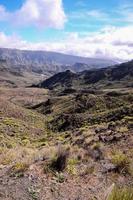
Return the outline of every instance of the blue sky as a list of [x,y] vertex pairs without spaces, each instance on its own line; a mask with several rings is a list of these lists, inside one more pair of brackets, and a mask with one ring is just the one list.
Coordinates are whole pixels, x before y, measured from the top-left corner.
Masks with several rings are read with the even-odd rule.
[[[78,55],[93,57],[103,57],[116,58],[120,59],[124,56],[124,59],[131,59],[133,52],[133,41],[132,37],[133,33],[133,2],[130,0],[12,0],[0,0],[0,46],[3,47],[38,50],[49,50]],[[113,52],[115,48],[115,54]]]
[[[41,27],[41,29],[36,28],[35,26],[23,27],[13,27],[8,23],[0,23],[0,29],[2,30],[4,29],[7,34],[15,33],[18,34],[24,39],[31,41],[38,41],[39,39],[44,40],[52,40],[65,35],[65,32],[77,32],[82,35],[85,32],[91,32],[96,31],[107,25],[108,26],[115,25],[120,26],[122,26],[126,25],[122,22],[117,22],[116,18],[120,15],[114,12],[117,10],[123,2],[123,4],[127,2],[123,1],[115,0],[106,1],[108,0],[77,0],[71,1],[73,0],[64,0],[63,3],[64,11],[66,15],[67,19],[67,21],[64,28],[59,30],[54,28]],[[25,2],[25,0],[12,0],[14,1],[8,0],[0,0],[0,4],[4,6],[9,12],[14,12],[22,7],[22,6]],[[106,20],[108,14],[112,17],[112,20]],[[90,12],[89,11],[91,12],[92,16],[86,15]],[[128,0],[128,4],[130,3]]]

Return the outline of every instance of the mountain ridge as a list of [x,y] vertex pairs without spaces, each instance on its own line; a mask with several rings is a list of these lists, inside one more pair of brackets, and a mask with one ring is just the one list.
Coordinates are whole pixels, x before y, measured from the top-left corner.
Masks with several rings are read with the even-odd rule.
[[[13,68],[21,68],[21,70],[26,70],[41,74],[48,72],[52,72],[55,73],[66,70],[66,69],[70,69],[74,71],[81,71],[86,69],[95,68],[99,68],[104,67],[118,63],[114,61],[106,59],[90,58],[78,56],[75,56],[61,53],[46,51],[40,51],[24,50],[12,49],[4,48],[0,48],[0,59],[5,59],[8,63],[9,66]],[[79,66],[76,66],[76,62],[77,64]]]
[[126,80],[130,80],[131,78],[131,83],[132,85],[133,69],[133,60],[131,61],[117,65],[100,69],[94,69],[86,70],[81,72],[75,73],[69,70],[65,71],[66,72],[61,72],[49,78],[38,84],[38,88],[39,87],[50,89],[54,89],[60,87],[64,88],[69,87],[75,88],[80,85],[80,87],[92,84],[96,84],[100,82],[104,81],[105,84],[110,84],[108,83],[120,81],[122,82],[126,81],[126,83],[126,85],[128,81]]

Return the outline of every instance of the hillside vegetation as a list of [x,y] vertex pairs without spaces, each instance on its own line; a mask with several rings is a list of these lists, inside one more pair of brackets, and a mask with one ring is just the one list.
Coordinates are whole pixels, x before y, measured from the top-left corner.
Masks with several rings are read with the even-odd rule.
[[[3,83],[0,88],[0,199],[5,200],[12,200],[16,199],[25,200],[95,200],[132,200],[133,192],[133,91],[132,87],[133,75],[133,61],[127,63],[104,69],[86,71],[75,73],[68,71],[59,73],[39,84],[35,84],[30,87],[19,86],[13,87]],[[5,73],[9,69],[1,68]],[[20,75],[15,75],[18,79],[20,82]]]

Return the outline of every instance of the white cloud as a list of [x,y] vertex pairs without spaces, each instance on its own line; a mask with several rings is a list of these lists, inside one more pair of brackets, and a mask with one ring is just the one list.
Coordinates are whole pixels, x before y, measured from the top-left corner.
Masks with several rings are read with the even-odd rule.
[[[102,9],[94,9],[90,10],[86,7],[82,7],[81,5],[81,8],[75,11],[72,11],[69,16],[70,19],[78,20],[80,19],[81,21],[81,18],[84,23],[85,21],[91,24],[93,19],[94,22],[106,22],[106,24],[111,24],[115,25],[119,23],[126,23],[126,25],[131,25],[133,22],[133,3],[131,2],[126,3],[128,2],[121,4],[120,4],[114,7],[113,10],[111,9],[107,11],[108,10]],[[81,0],[81,4],[82,6],[82,2]],[[84,0],[83,3],[85,4]],[[79,3],[80,5],[80,0]]]
[[129,26],[127,27],[118,28],[114,27],[109,27],[105,28],[98,32],[92,33],[89,34],[83,37],[79,36],[78,33],[72,33],[68,35],[63,40],[52,42],[47,42],[33,43],[25,41],[13,35],[11,36],[7,36],[3,33],[0,33],[0,46],[2,47],[15,48],[21,49],[36,50],[40,50],[55,51],[70,54],[82,56],[101,58],[118,59],[129,60],[133,59],[133,26]]
[[0,47],[7,48],[16,48],[21,49],[22,47],[22,49],[26,47],[27,44],[28,46],[28,42],[22,40],[21,38],[14,34],[12,35],[7,35],[3,33],[5,32],[0,32]]
[[66,20],[66,15],[65,15],[62,3],[62,0],[26,0],[20,9],[14,12],[8,12],[5,7],[4,8],[1,4],[0,9],[0,20],[3,21],[7,21],[15,25],[23,26],[36,25],[34,26],[45,28],[45,27],[56,28],[63,28],[64,24]]
[[6,10],[4,6],[0,5],[0,21],[3,21],[8,20],[9,16],[9,14]]
[[109,21],[111,18],[110,14],[105,12],[106,11],[104,11],[97,9],[92,10],[88,10],[84,8],[85,9],[83,9],[76,11],[71,12],[69,16],[70,19],[75,19],[80,20],[78,19],[82,20],[81,19],[86,21],[86,20],[88,21],[94,19],[92,20],[99,21]]
[[87,15],[90,17],[96,18],[100,20],[107,20],[109,16],[108,15],[108,14],[100,10],[91,10],[87,12]]

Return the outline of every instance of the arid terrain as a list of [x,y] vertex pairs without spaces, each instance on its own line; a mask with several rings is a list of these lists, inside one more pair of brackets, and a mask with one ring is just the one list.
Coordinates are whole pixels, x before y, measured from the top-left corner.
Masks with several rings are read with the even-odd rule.
[[132,83],[133,85],[132,62],[124,65],[123,73],[119,74],[119,70],[123,68],[118,66],[110,70],[110,68],[99,70],[85,71],[77,75],[69,71],[60,73],[49,79],[37,85],[36,84],[26,87],[22,83],[16,87],[2,83],[0,90],[0,199],[3,200],[101,200],[133,200],[133,92]]
[[133,0],[20,0],[0,0],[0,200],[133,200]]

